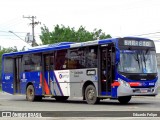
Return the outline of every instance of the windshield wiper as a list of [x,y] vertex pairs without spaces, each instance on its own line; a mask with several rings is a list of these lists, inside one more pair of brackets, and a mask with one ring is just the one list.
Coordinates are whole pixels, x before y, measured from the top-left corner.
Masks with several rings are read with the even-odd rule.
[[140,70],[140,61],[138,56],[138,52],[135,57],[135,59],[138,63],[139,67]]
[[140,61],[137,53],[137,60],[139,67],[140,70]]
[[[143,59],[145,67],[146,69],[146,64],[145,53],[143,53]],[[147,51],[146,52],[147,54]]]

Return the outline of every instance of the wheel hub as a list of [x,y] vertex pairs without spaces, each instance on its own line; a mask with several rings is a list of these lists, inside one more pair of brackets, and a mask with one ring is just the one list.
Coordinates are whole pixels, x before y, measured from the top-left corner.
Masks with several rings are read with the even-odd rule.
[[92,89],[88,91],[88,98],[91,100],[93,100],[94,96],[94,91]]
[[30,89],[28,92],[29,96],[33,96],[33,91]]

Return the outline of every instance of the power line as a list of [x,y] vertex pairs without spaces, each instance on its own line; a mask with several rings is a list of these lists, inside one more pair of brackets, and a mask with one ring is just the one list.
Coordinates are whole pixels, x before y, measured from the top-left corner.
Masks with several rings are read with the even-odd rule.
[[8,33],[8,31],[1,31],[0,29],[0,32],[3,32]]
[[26,40],[23,39],[12,31],[7,31],[15,35],[16,36],[20,39],[24,41]]
[[9,28],[9,30],[13,28],[15,28],[15,26],[18,27],[16,26],[21,26],[25,24],[19,21],[15,21],[14,23],[10,24],[5,24],[2,26],[1,24],[0,27],[1,29],[8,30]]
[[[3,32],[8,33],[8,31],[6,31],[0,30],[0,32]],[[27,32],[13,32],[16,33],[29,33]],[[36,33],[34,34],[38,34],[38,35],[42,33]]]
[[[13,35],[1,35],[0,33],[0,36],[15,36]],[[25,36],[19,36],[22,37],[27,37]]]
[[133,36],[140,36],[147,35],[151,35],[160,33],[160,32],[155,32],[151,33],[148,33],[136,35]]

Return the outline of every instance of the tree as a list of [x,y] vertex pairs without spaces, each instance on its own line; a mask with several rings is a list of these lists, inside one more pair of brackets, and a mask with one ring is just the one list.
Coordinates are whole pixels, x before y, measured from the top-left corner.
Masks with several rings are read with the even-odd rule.
[[0,51],[0,66],[2,62],[2,56],[4,53],[17,52],[18,51],[16,46],[12,47],[6,48],[4,48],[1,50]]
[[101,39],[111,38],[111,37],[108,33],[107,36],[104,32],[103,33],[101,29],[94,29],[93,32],[90,32],[85,29],[85,27],[81,26],[80,26],[78,30],[75,30],[75,28],[66,27],[64,25],[58,26],[60,25],[55,25],[53,31],[50,32],[48,28],[44,25],[45,26],[41,27],[41,31],[42,35],[40,35],[40,39],[42,40],[42,44],[51,44],[59,42],[81,42],[94,40]]

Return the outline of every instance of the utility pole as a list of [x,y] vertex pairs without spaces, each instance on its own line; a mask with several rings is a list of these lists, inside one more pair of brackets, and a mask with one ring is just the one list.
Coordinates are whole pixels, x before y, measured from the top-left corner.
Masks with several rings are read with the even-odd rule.
[[32,24],[32,37],[33,35],[32,47],[37,46],[37,44],[35,40],[35,36],[34,29],[36,25],[41,24],[39,21],[37,22],[36,23],[34,19],[36,19],[36,16],[29,16],[27,17],[23,16],[23,18],[27,18],[32,21],[30,24],[31,26]]

